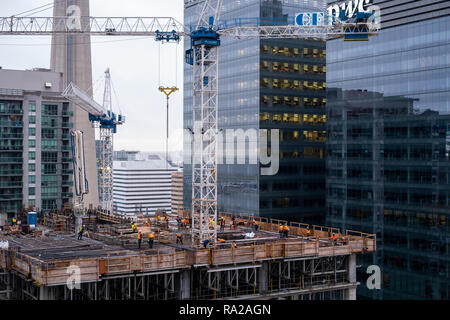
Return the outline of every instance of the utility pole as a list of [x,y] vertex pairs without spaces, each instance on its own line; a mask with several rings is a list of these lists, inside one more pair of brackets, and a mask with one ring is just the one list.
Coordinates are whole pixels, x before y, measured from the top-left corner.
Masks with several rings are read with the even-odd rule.
[[161,86],[157,89],[162,92],[166,95],[166,142],[166,168],[167,170],[168,156],[168,146],[169,128],[169,114],[168,116],[169,108],[169,98],[172,93],[179,90],[178,88],[174,86],[172,87],[163,87]]

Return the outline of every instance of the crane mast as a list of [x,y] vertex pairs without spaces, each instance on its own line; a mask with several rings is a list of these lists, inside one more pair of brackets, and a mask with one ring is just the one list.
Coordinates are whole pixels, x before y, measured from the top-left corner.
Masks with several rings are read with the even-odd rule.
[[191,33],[193,76],[193,127],[194,141],[192,165],[192,201],[191,212],[192,220],[191,233],[193,245],[200,246],[206,241],[214,246],[217,239],[217,145],[218,121],[218,69],[220,38],[213,25],[219,18],[219,14],[222,1],[218,0],[215,7],[210,1],[205,1],[197,25],[197,29]]
[[[100,125],[100,138],[101,146],[100,169],[100,202],[103,209],[112,213],[113,201],[113,134],[115,131],[115,126],[107,125]],[[112,110],[111,85],[110,71],[109,68],[105,71],[105,83],[103,101],[103,107],[106,111],[107,114],[114,117]]]

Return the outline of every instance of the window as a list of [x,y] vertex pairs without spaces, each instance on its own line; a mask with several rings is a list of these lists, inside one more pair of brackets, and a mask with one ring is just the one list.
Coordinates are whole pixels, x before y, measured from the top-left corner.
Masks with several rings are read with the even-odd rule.
[[29,116],[29,123],[31,124],[35,124],[36,122],[36,117],[34,116]]
[[35,195],[35,188],[34,187],[30,187],[29,189],[28,187],[28,193],[30,196]]
[[42,114],[49,115],[57,115],[58,113],[58,105],[51,105],[43,104],[42,107]]
[[35,136],[36,134],[36,128],[29,128],[29,136]]
[[36,147],[36,140],[33,139],[32,141],[30,138],[29,143],[29,147],[32,148]]
[[28,106],[29,113],[30,112],[36,112],[36,104],[34,103],[30,103]]
[[28,177],[28,181],[30,184],[34,184],[35,182],[35,176],[33,175],[29,175]]
[[28,170],[31,172],[34,172],[35,170],[35,164],[29,164],[28,166]]
[[35,160],[35,152],[29,152],[29,159],[31,160]]

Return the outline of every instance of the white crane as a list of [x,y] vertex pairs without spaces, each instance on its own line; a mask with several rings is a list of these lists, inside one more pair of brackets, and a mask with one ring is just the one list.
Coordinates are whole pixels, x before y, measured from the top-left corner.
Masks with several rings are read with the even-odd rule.
[[[193,244],[199,246],[206,240],[214,246],[217,239],[217,223],[212,227],[210,221],[217,222],[217,167],[216,150],[218,127],[218,72],[220,36],[228,36],[239,38],[318,38],[341,37],[349,34],[363,35],[362,40],[369,35],[377,34],[380,22],[368,20],[372,13],[370,6],[367,13],[353,22],[341,21],[338,16],[330,17],[325,16],[325,23],[313,25],[266,25],[246,25],[220,26],[218,22],[222,0],[205,0],[195,30],[191,31],[173,18],[118,17],[114,18],[102,17],[83,17],[84,24],[80,24],[81,18],[73,15],[69,17],[0,17],[0,35],[50,35],[54,33],[73,34],[85,33],[95,35],[149,36],[161,41],[179,41],[182,36],[190,36],[192,48],[186,52],[186,61],[193,66],[193,131],[202,133],[199,149],[193,147],[192,182],[192,234]],[[379,17],[379,11],[374,13],[373,17]]]
[[111,86],[110,68],[105,71],[105,83],[103,101],[103,106],[98,103],[74,84],[71,82],[62,94],[67,99],[89,113],[89,120],[95,124],[99,124],[100,132],[101,152],[99,161],[100,165],[99,171],[100,177],[100,200],[102,209],[107,211],[112,212],[113,200],[113,135],[117,130],[117,125],[124,124],[125,118],[120,114],[116,115],[112,109]]

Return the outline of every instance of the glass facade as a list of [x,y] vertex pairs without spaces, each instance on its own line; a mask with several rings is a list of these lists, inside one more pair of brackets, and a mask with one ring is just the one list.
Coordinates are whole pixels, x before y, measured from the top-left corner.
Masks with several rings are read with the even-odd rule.
[[[69,109],[69,104],[65,102],[56,94],[48,94],[52,97],[43,97],[32,92],[23,93],[20,89],[17,94],[12,90],[4,89],[5,97],[0,96],[0,212],[6,212],[11,219],[22,207],[29,208],[33,206],[38,210],[47,211],[53,209],[61,209],[65,203],[71,203],[73,196],[72,190],[73,184],[72,177],[73,173],[69,131],[72,125],[70,121],[73,114]],[[8,100],[6,96],[15,96]]]
[[450,286],[449,275],[449,233],[448,227],[450,208],[450,16],[433,19],[384,28],[367,42],[345,42],[341,39],[329,40],[327,44],[327,224],[347,229],[353,229],[377,234],[377,252],[372,255],[365,255],[360,262],[358,281],[365,283],[367,265],[379,265],[382,272],[382,290],[368,290],[364,284],[358,287],[358,298],[391,299],[448,299]]
[[22,202],[22,183],[23,169],[22,171],[23,159],[22,155],[23,149],[23,110],[21,101],[7,100],[0,99],[0,212],[5,212],[12,216],[15,212],[21,208]]
[[[219,50],[219,128],[224,132],[228,129],[256,130],[263,129],[280,129],[280,165],[278,173],[272,176],[260,176],[260,165],[249,163],[249,154],[245,154],[246,164],[218,164],[218,209],[222,211],[251,214],[292,219],[316,219],[309,222],[320,221],[324,213],[325,179],[324,146],[326,117],[325,112],[325,42],[316,39],[284,40],[237,39],[223,36]],[[323,8],[325,1],[300,1],[252,0],[244,1],[231,0],[223,2],[220,18],[222,22],[238,18],[265,18],[292,23],[295,14],[302,11],[317,11]],[[192,67],[185,64],[184,128],[192,128]],[[184,159],[184,206],[191,207],[191,167]],[[194,25],[200,11],[199,4],[192,6],[187,4],[185,8],[185,25]],[[234,143],[224,138],[226,148]],[[190,48],[189,39],[185,41],[185,49]],[[248,147],[251,142],[258,143],[249,138]]]

